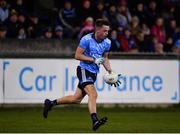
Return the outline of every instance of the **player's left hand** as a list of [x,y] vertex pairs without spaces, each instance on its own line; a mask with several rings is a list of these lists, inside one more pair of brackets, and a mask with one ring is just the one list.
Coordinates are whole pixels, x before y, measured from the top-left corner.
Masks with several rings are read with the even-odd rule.
[[[109,84],[112,86],[117,87],[122,83],[120,82],[122,81],[118,80],[116,82]],[[118,74],[118,79],[121,75],[122,74]]]
[[111,71],[107,71],[107,73],[103,76],[105,77],[103,77],[106,83],[112,86],[116,87],[120,85],[121,83],[119,80],[119,76],[120,78],[121,74],[116,74],[115,72]]

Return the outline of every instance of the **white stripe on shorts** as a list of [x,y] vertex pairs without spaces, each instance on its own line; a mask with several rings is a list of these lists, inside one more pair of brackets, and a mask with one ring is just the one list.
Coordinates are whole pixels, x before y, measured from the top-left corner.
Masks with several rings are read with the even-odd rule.
[[86,80],[86,78],[85,69],[81,68],[82,80],[84,83]]

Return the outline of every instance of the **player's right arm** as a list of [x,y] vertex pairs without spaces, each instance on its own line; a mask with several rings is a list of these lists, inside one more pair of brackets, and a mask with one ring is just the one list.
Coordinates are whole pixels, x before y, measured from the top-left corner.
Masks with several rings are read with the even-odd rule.
[[80,47],[77,47],[75,54],[75,59],[82,61],[88,62],[91,63],[89,62],[94,62],[94,58],[86,56],[84,54],[85,49]]

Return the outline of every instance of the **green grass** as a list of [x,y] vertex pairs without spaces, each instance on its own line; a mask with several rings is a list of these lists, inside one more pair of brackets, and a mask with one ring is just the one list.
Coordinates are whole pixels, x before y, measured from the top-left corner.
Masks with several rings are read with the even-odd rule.
[[[25,133],[28,132],[32,133],[33,132],[46,132],[50,133],[55,132],[78,132],[76,133],[84,132],[82,133],[89,132],[93,132],[91,126],[91,120],[87,108],[81,108],[72,106],[74,107],[59,107],[54,109],[50,113],[48,119],[42,119],[42,108],[0,108],[0,132],[16,132],[20,133],[21,132]],[[170,108],[160,108],[156,109],[138,108],[103,108],[99,107],[98,110],[99,116],[108,116],[108,123],[100,128],[97,132],[101,132],[101,133],[105,132],[128,133],[126,132],[132,133],[136,132],[137,133],[143,132],[144,133],[150,132],[151,133],[156,132],[160,133],[169,132],[180,132],[180,107]]]

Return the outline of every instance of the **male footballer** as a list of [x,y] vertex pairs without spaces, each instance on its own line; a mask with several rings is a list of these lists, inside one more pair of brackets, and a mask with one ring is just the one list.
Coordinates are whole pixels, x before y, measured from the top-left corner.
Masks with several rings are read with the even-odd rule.
[[[108,57],[108,52],[110,48],[111,44],[111,41],[107,38],[109,30],[110,30],[110,25],[108,21],[103,19],[97,19],[95,23],[95,29],[94,33],[91,33],[86,35],[81,38],[79,45],[76,50],[75,57],[76,60],[80,60],[80,63],[77,67],[77,76],[79,80],[79,82],[76,90],[74,95],[65,96],[61,98],[52,101],[48,99],[47,98],[44,102],[44,108],[43,115],[46,119],[48,115],[48,113],[52,108],[53,106],[58,105],[67,104],[71,104],[73,103],[78,104],[81,102],[85,95],[88,95],[88,107],[89,111],[92,121],[93,126],[93,130],[97,130],[100,126],[106,123],[107,119],[107,117],[102,117],[104,118],[99,119],[97,115],[96,106],[97,92],[95,88],[94,84],[96,80],[97,74],[99,70],[100,65],[103,65],[106,70],[110,73],[112,72],[112,71]],[[118,81],[113,85],[119,85]]]

